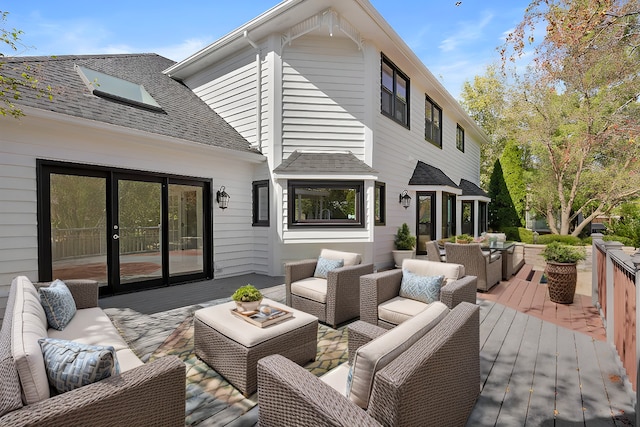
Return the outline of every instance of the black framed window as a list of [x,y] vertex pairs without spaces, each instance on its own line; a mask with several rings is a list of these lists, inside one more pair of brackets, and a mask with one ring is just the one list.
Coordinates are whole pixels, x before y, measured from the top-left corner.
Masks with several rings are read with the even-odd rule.
[[478,229],[479,233],[486,232],[488,229],[488,217],[487,212],[488,204],[485,202],[479,202],[478,207],[479,205],[478,222]]
[[304,226],[335,227],[364,227],[364,216],[363,212],[364,200],[364,185],[362,181],[290,181],[288,185],[288,223],[290,227]]
[[269,180],[264,180],[262,181],[256,181],[252,183],[253,188],[252,192],[253,196],[253,226],[269,226],[270,222],[269,215]]
[[438,147],[442,148],[442,109],[426,95],[425,97],[425,139]]
[[464,152],[464,142],[465,137],[464,133],[464,129],[458,124],[457,126],[456,133],[456,145],[457,149],[463,152]]
[[381,112],[395,121],[408,128],[409,126],[409,102],[410,82],[408,77],[401,71],[388,59],[383,55],[381,61]]
[[385,225],[386,221],[386,187],[385,183],[381,182],[375,182],[375,213],[374,211],[375,218],[375,225]]
[[462,201],[461,205],[462,207],[462,233],[474,236],[474,219],[475,215],[474,210],[474,201]]

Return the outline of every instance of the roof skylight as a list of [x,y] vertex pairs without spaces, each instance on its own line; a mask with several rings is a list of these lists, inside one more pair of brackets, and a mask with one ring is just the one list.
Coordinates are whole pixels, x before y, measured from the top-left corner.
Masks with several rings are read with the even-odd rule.
[[113,99],[122,102],[158,111],[162,111],[161,107],[145,89],[144,86],[81,66],[75,65],[75,68],[94,95]]

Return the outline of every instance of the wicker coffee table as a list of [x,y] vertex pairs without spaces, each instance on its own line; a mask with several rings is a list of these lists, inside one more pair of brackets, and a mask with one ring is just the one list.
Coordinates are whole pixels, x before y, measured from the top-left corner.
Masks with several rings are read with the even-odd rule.
[[268,355],[280,354],[299,364],[315,360],[317,349],[317,337],[318,319],[314,316],[265,298],[262,304],[268,304],[293,312],[293,316],[271,325],[261,328],[233,315],[231,311],[235,306],[234,302],[225,303],[197,310],[194,314],[194,338],[196,355],[225,378],[246,396],[253,394],[257,389],[257,360]]

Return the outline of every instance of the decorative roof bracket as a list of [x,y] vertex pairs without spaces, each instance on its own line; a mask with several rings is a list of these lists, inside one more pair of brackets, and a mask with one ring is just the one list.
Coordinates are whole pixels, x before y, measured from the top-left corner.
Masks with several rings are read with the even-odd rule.
[[334,10],[330,8],[318,14],[312,16],[290,28],[286,33],[282,35],[282,46],[289,45],[296,39],[302,36],[325,26],[328,28],[329,34],[332,38],[335,29],[339,30],[349,38],[357,45],[359,50],[363,49],[364,41],[359,32],[351,23],[341,16]]

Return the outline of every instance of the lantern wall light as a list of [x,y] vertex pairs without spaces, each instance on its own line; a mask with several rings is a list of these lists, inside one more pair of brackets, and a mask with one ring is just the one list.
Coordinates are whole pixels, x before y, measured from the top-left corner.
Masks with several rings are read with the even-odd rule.
[[216,200],[218,204],[220,209],[226,209],[228,206],[229,201],[230,197],[228,193],[226,193],[225,188],[226,187],[222,186],[221,185],[220,190],[217,191],[216,196]]
[[409,191],[405,190],[399,195],[399,204],[400,202],[405,209],[406,209],[410,206],[411,198],[408,194],[408,192]]

